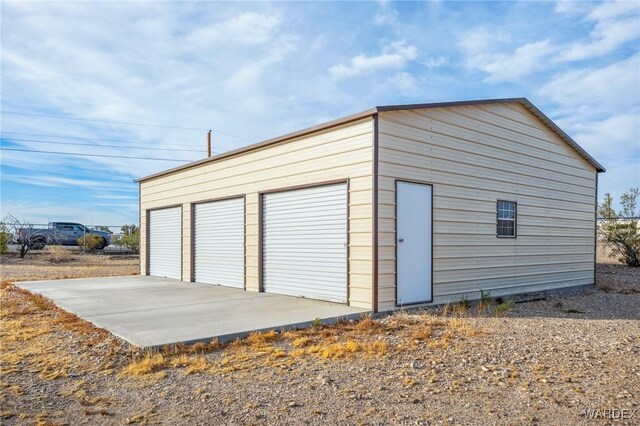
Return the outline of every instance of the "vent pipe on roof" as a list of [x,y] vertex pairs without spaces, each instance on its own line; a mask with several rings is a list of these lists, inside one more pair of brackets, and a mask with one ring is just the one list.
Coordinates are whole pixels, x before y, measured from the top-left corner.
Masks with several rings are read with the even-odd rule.
[[211,130],[209,130],[207,136],[207,157],[211,157]]

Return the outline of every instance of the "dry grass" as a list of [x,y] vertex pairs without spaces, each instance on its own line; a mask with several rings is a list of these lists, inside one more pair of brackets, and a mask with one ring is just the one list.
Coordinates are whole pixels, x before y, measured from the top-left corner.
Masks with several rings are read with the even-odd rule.
[[267,332],[255,332],[250,334],[246,339],[246,343],[253,346],[261,346],[269,342],[276,340],[278,336],[275,331],[276,330],[272,330]]
[[136,377],[145,376],[155,373],[167,366],[167,361],[162,354],[147,354],[143,357],[132,361],[122,370],[121,375],[124,376]]
[[308,337],[304,336],[293,340],[292,345],[293,347],[298,348],[308,346],[312,341],[313,340]]
[[69,262],[75,259],[74,252],[68,249],[61,246],[47,246],[44,251],[43,255],[45,255],[48,261],[52,263],[56,263]]
[[427,339],[431,337],[433,333],[433,324],[423,324],[416,326],[411,336],[412,339],[418,341],[422,341]]

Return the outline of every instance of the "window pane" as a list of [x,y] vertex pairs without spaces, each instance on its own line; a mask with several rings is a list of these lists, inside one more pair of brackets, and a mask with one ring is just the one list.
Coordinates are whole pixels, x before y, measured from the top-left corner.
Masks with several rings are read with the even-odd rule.
[[497,228],[499,237],[500,236],[515,236],[515,222],[512,220],[499,220],[498,223],[498,228]]
[[498,204],[498,219],[515,219],[515,202],[499,201]]

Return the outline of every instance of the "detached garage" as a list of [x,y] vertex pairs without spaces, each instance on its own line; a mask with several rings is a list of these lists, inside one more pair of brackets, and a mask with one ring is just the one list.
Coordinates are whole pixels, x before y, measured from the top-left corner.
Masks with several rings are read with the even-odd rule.
[[140,179],[142,273],[199,283],[329,301],[377,311],[481,297],[482,291],[501,296],[594,285],[595,273],[595,214],[597,195],[597,174],[605,169],[529,101],[521,98],[377,107],[364,112],[162,172]]

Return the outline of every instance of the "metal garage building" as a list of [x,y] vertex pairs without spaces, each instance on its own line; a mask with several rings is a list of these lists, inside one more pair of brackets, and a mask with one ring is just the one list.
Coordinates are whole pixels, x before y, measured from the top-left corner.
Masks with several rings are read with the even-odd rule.
[[595,211],[597,196],[597,174],[605,169],[529,101],[521,98],[377,107],[367,111],[165,171],[140,179],[142,274],[170,277],[210,285],[220,285],[332,301],[381,312],[403,306],[479,298],[482,290],[496,296],[594,284],[595,261]]

